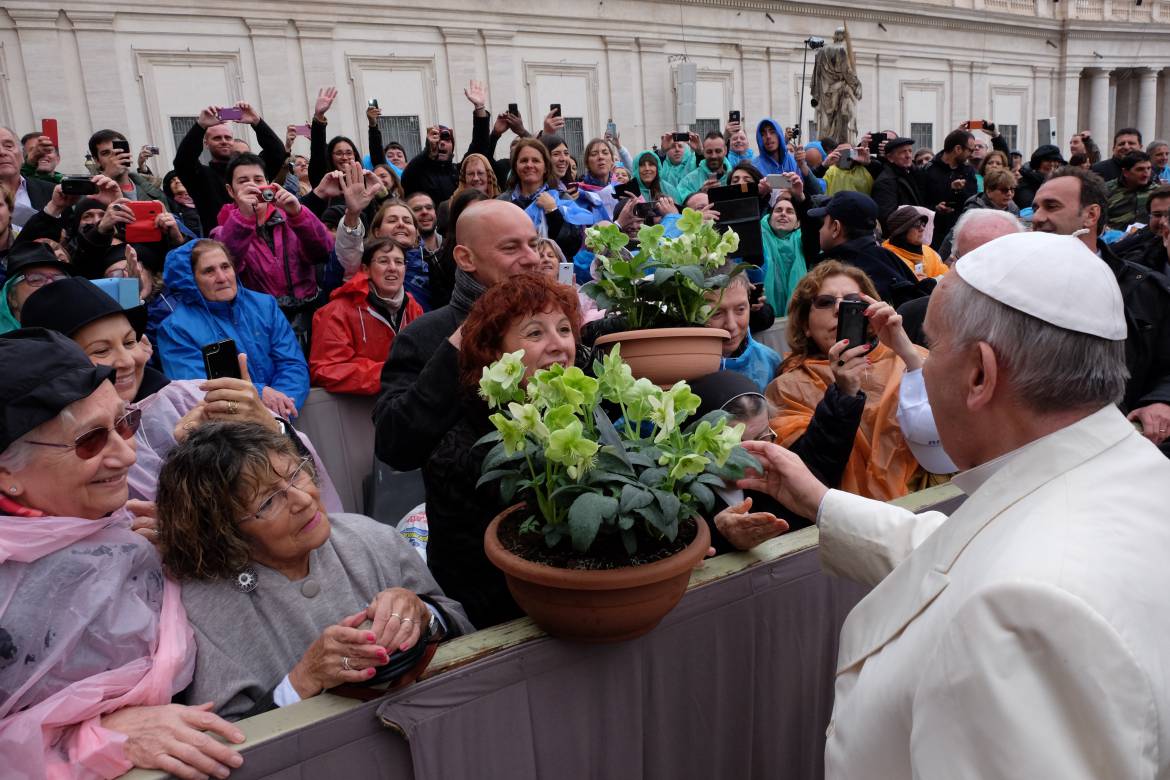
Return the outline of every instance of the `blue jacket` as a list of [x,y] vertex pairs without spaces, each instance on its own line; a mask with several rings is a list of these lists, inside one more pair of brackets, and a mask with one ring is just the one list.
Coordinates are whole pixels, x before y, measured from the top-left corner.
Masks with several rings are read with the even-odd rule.
[[771,348],[752,339],[750,331],[745,334],[746,343],[739,356],[722,358],[720,370],[732,370],[743,374],[755,382],[761,393],[776,375],[781,361],[780,356]]
[[[761,120],[757,126],[756,135],[758,153],[752,161],[759,172],[763,175],[783,173],[787,172],[796,173],[800,172],[794,156],[787,149],[784,129],[774,120],[769,117]],[[762,129],[765,124],[770,124],[780,140],[778,150],[780,154],[779,160],[769,155],[764,149],[762,141]]]
[[234,340],[238,350],[247,354],[249,374],[258,392],[268,385],[292,398],[298,409],[305,403],[309,390],[309,374],[306,360],[293,332],[274,297],[239,286],[235,300],[227,303],[207,301],[199,291],[192,272],[190,254],[196,242],[192,241],[169,252],[164,265],[164,281],[172,299],[179,301],[176,308],[158,327],[158,347],[166,375],[172,379],[206,379],[201,350],[203,345],[229,338]]

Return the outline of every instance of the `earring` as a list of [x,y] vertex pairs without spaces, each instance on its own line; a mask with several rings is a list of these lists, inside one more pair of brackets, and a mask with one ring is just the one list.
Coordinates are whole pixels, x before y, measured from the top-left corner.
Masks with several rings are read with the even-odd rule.
[[10,487],[9,489],[9,493],[14,494],[18,493],[17,492],[17,488],[15,487]]

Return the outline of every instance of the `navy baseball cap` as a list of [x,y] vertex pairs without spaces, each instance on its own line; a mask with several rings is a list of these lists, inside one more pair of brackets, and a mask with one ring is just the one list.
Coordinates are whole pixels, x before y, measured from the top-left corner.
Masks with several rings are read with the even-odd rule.
[[872,224],[877,220],[878,209],[874,200],[868,196],[854,191],[842,191],[833,195],[831,199],[821,207],[808,210],[808,217],[817,218],[827,215],[847,225],[861,226],[867,224]]

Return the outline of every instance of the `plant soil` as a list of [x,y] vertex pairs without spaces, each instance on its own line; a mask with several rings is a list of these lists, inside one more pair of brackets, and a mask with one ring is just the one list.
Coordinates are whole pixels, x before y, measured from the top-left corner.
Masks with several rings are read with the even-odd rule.
[[633,556],[628,555],[619,534],[599,534],[589,552],[580,553],[573,549],[567,536],[556,548],[548,548],[541,533],[520,534],[519,527],[529,513],[524,510],[517,510],[504,519],[498,527],[498,537],[503,548],[525,560],[558,568],[584,570],[605,570],[650,563],[667,558],[685,549],[697,537],[696,519],[683,520],[679,524],[679,532],[673,542],[653,537],[640,522],[635,525],[637,548]]

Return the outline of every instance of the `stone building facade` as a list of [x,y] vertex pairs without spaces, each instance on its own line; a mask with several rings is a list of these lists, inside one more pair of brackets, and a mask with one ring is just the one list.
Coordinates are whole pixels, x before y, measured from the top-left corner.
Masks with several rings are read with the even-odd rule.
[[[947,131],[964,119],[987,118],[999,123],[1012,146],[1027,153],[1039,143],[1054,142],[1066,148],[1070,133],[1089,127],[1106,148],[1113,129],[1134,124],[1148,140],[1170,134],[1170,1],[1117,0],[880,0],[848,6],[775,0],[618,0],[519,2],[512,0],[440,0],[408,6],[361,0],[339,3],[178,0],[49,3],[14,0],[0,10],[0,122],[21,133],[37,128],[42,117],[59,119],[64,171],[79,172],[86,138],[92,130],[108,126],[125,131],[134,146],[155,144],[169,160],[182,133],[202,106],[249,100],[276,129],[308,121],[317,88],[334,84],[341,93],[330,115],[330,132],[352,136],[365,148],[365,101],[376,96],[383,110],[385,135],[416,149],[424,127],[439,122],[454,126],[460,151],[469,138],[471,109],[461,93],[471,78],[485,82],[493,112],[514,101],[534,131],[550,103],[561,103],[573,147],[601,133],[612,117],[630,150],[644,149],[678,124],[679,64],[695,63],[695,129],[706,130],[739,108],[749,124],[768,115],[789,126],[797,120],[806,37],[830,37],[835,27],[848,23],[864,93],[859,109],[859,127],[912,133],[920,145],[938,147]],[[806,98],[803,115],[806,135],[813,115]]]

